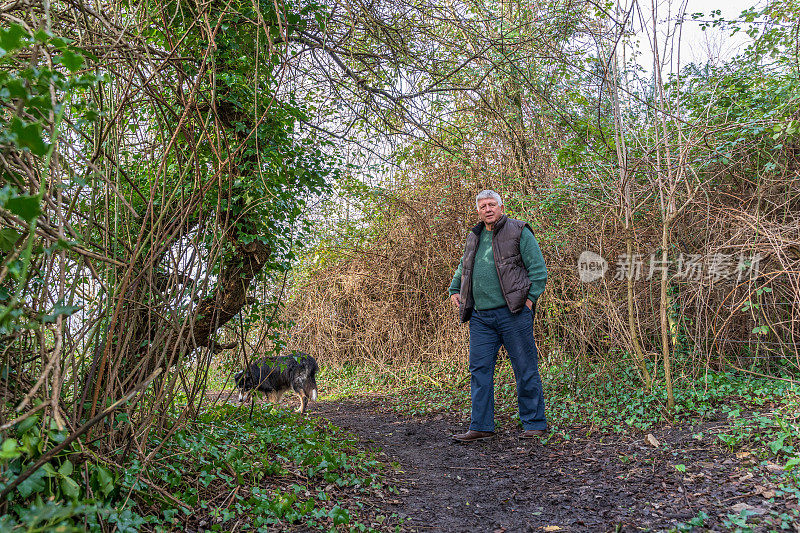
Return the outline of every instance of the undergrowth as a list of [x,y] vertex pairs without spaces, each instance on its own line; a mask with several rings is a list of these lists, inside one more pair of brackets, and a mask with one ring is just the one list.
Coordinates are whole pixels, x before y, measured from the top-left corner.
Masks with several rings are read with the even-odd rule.
[[[397,491],[387,480],[390,470],[372,454],[356,449],[356,440],[327,423],[268,406],[253,409],[222,406],[209,409],[193,424],[185,426],[163,441],[152,436],[149,449],[159,450],[145,463],[136,458],[124,469],[116,465],[117,454],[111,453],[108,458],[98,457],[76,442],[43,466],[10,494],[0,521],[1,531],[83,530],[158,531],[185,529],[216,531],[240,530],[279,531],[298,529],[369,531],[374,528],[391,529],[400,522],[396,516],[380,512],[381,505]],[[13,429],[3,441],[0,459],[0,490],[68,435],[49,421],[33,416]]]
[[[750,450],[743,455],[755,454],[775,486],[773,497],[800,498],[800,423],[800,390],[788,381],[760,378],[746,373],[708,372],[701,376],[676,380],[674,414],[666,411],[666,390],[656,384],[650,392],[643,388],[632,370],[620,364],[614,369],[604,365],[576,367],[549,363],[540,365],[545,392],[546,412],[551,431],[546,441],[569,440],[580,435],[612,433],[640,436],[668,425],[686,433],[701,446],[724,446],[734,450]],[[454,362],[449,365],[435,364],[385,368],[352,365],[324,368],[322,387],[331,398],[380,394],[392,409],[406,415],[422,417],[445,412],[461,420],[465,428],[470,417],[469,376],[466,362]],[[723,518],[721,525],[728,531],[747,532],[760,531],[768,522],[785,529],[797,521],[797,511],[769,511],[767,515],[745,508]],[[519,423],[513,372],[507,359],[500,358],[495,375],[496,420],[501,423]],[[688,522],[677,526],[672,531],[697,531],[708,527],[708,515],[702,512]],[[687,466],[679,464],[674,467],[679,471]]]
[[[710,371],[696,378],[677,380],[675,390],[676,408],[671,416],[666,409],[666,391],[658,383],[649,391],[645,390],[630,369],[620,365],[615,368],[598,365],[576,371],[575,367],[551,363],[540,365],[545,392],[546,412],[553,437],[567,439],[579,434],[600,432],[633,433],[648,432],[664,424],[672,424],[691,429],[696,440],[738,448],[747,447],[762,451],[763,455],[782,462],[788,471],[799,465],[798,450],[800,443],[800,388],[787,381],[762,378],[740,373]],[[469,376],[466,361],[449,364],[423,364],[374,368],[352,365],[325,368],[322,375],[324,393],[333,398],[367,395],[382,395],[395,411],[412,416],[423,416],[444,412],[457,415],[467,423],[469,419]],[[495,375],[496,417],[518,421],[515,380],[508,359],[500,358]]]

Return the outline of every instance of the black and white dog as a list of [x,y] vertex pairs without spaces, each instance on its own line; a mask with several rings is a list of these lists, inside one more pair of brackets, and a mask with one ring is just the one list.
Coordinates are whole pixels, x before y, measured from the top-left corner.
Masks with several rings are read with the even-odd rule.
[[245,370],[237,373],[234,377],[235,384],[239,390],[239,401],[241,402],[255,390],[264,392],[271,403],[278,404],[283,394],[291,389],[299,396],[301,401],[299,412],[304,414],[309,399],[316,401],[317,393],[316,374],[318,370],[318,364],[312,356],[299,352],[291,355],[267,358],[259,363],[253,363]]

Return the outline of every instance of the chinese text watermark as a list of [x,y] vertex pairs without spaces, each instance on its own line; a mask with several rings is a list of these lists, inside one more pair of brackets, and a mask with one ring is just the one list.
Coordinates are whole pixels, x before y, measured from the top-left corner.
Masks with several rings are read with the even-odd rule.
[[[664,260],[659,252],[648,255],[642,254],[620,254],[613,266],[612,279],[619,281],[628,280],[659,279],[664,273],[691,282],[733,280],[740,282],[746,279],[753,279],[758,276],[761,259],[761,254],[735,254],[715,253],[707,256],[702,254],[680,254],[675,258]],[[578,258],[577,267],[580,280],[585,283],[590,283],[604,277],[609,268],[609,262],[600,255],[591,251],[583,251]]]

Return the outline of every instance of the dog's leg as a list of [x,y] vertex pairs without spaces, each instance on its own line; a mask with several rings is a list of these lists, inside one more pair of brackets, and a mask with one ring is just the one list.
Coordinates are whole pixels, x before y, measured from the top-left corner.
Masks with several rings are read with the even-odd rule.
[[308,402],[308,398],[304,395],[300,395],[300,406],[298,410],[298,412],[302,414],[305,413],[307,406]]
[[274,390],[276,391],[270,391],[267,396],[268,396],[268,400],[275,405],[279,405],[284,391],[278,390]]

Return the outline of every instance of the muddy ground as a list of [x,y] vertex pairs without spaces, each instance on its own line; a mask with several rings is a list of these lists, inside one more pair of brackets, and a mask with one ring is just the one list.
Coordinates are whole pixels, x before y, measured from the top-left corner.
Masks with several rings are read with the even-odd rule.
[[365,447],[380,451],[400,465],[399,483],[400,495],[386,510],[406,517],[403,528],[412,531],[482,532],[551,531],[666,531],[703,513],[710,517],[695,531],[734,530],[724,523],[731,513],[751,515],[749,522],[754,531],[782,530],[800,531],[794,523],[779,519],[777,515],[799,509],[797,500],[782,495],[770,480],[778,465],[763,463],[747,452],[735,453],[692,436],[698,431],[713,432],[713,427],[685,429],[666,426],[652,433],[659,445],[648,444],[643,436],[588,434],[579,427],[571,428],[568,442],[556,435],[547,443],[518,440],[519,430],[511,419],[498,421],[497,435],[492,441],[463,444],[452,441],[449,435],[466,429],[467,420],[444,413],[421,418],[403,417],[390,410],[380,401],[327,401],[313,404],[310,415],[323,417],[357,435]]

